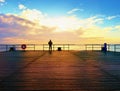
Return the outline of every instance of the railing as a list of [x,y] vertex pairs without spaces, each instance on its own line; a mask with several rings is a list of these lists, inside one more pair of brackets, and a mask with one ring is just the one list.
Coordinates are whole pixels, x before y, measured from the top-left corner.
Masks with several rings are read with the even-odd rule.
[[[120,53],[120,44],[109,44],[108,46],[108,50],[116,52],[119,51]],[[112,49],[114,50],[111,50]]]
[[[67,51],[72,50],[91,50],[92,51],[97,50],[101,50],[101,48],[105,45],[101,44],[53,44],[52,48],[54,49],[52,50],[58,50],[58,46],[59,47],[63,50],[69,50]],[[41,50],[46,51],[44,50],[49,50],[49,48],[48,44],[26,44],[27,47],[26,50],[33,50],[34,51]],[[16,51],[17,50],[24,50],[21,48],[21,44],[0,44],[0,51],[9,51],[11,47],[14,47]],[[107,44],[107,49],[108,51],[112,51],[116,52],[119,51],[120,53],[120,44]]]
[[[53,48],[52,46],[53,50],[57,50],[58,47],[62,48],[64,50],[70,50],[70,46],[73,44],[53,44]],[[47,51],[49,47],[48,44],[43,44],[43,50],[46,50],[47,48]]]
[[101,50],[101,47],[103,47],[103,44],[85,44],[85,50],[93,50],[91,51],[96,50]]

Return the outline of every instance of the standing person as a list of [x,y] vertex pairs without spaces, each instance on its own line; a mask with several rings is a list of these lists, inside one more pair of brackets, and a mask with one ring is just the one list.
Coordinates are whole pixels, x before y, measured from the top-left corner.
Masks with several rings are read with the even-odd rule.
[[52,44],[53,44],[51,40],[48,42],[49,48],[49,52],[52,52]]

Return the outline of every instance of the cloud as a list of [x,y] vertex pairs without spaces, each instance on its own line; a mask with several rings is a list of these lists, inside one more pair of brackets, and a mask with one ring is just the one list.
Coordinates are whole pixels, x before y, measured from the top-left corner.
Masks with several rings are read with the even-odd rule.
[[8,41],[10,44],[14,39],[16,42],[17,43],[24,43],[22,42],[31,43],[45,43],[43,42],[50,40],[48,39],[53,39],[56,43],[59,42],[68,43],[66,42],[73,43],[87,43],[93,41],[91,42],[97,43],[99,40],[99,44],[101,41],[101,43],[105,41],[105,37],[109,37],[108,38],[112,36],[113,38],[112,34],[114,34],[114,37],[117,33],[117,37],[120,31],[120,26],[118,25],[111,27],[104,27],[98,26],[104,23],[105,19],[102,17],[98,16],[94,16],[82,19],[78,18],[75,16],[63,16],[55,18],[47,16],[42,12],[38,10],[34,9],[29,9],[25,8],[27,9],[22,10],[20,14],[19,15],[1,14],[0,15],[0,39],[6,42]]
[[81,11],[85,11],[82,9],[75,8],[67,12],[67,14],[73,14],[74,12]]
[[[11,15],[7,14],[9,15],[0,14],[0,22],[1,20],[0,25],[0,37],[3,41],[5,39],[6,42],[8,40],[9,43],[11,39],[12,42],[12,39],[16,40],[17,43],[19,40],[20,43],[20,40],[34,40],[32,39],[37,40],[45,38],[43,37],[45,36],[50,35],[55,28],[53,27],[49,27],[37,24],[35,23],[37,22],[33,22],[29,20],[19,17],[20,16]],[[42,37],[40,37],[41,35]],[[18,41],[17,40],[18,38]]]
[[109,16],[105,19],[110,20],[111,20],[116,18],[120,16],[118,15],[114,15],[116,16]]
[[4,0],[0,0],[1,3],[2,1],[2,3],[6,1]]
[[25,35],[28,28],[32,28],[31,27],[35,26],[35,24],[29,21],[19,17],[12,15],[0,15],[0,22],[1,20],[0,25],[0,35],[9,36],[18,36]]
[[26,9],[26,8],[23,4],[19,4],[18,7],[21,11],[22,10]]
[[86,19],[85,18],[85,22],[88,22],[89,26],[90,25],[102,24],[104,21],[104,19],[100,17],[96,16],[91,16],[93,17],[90,17]]
[[116,28],[114,29],[118,29],[116,30],[120,31],[120,25],[118,25],[114,27]]
[[0,0],[0,6],[2,6],[6,4],[8,3],[5,3],[5,0]]
[[29,20],[33,22],[37,22],[37,24],[40,20],[41,22],[41,19],[43,19],[45,15],[40,11],[35,9],[30,10],[32,9],[26,9],[24,10],[23,10],[21,14],[19,16],[22,18]]

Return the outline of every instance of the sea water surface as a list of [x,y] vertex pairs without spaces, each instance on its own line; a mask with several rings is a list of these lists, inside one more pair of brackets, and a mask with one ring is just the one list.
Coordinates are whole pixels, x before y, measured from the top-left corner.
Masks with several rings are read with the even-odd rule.
[[[62,50],[79,50],[77,51],[81,50],[79,51],[84,50],[99,50],[100,52],[102,45],[100,44],[95,45],[97,44],[87,44],[89,45],[85,44],[54,44],[52,48],[54,50],[58,50],[59,46],[61,49]],[[32,51],[43,50],[49,50],[49,46],[46,44],[26,44],[26,49],[25,50],[34,50]],[[6,44],[0,44],[0,52],[9,51],[12,46],[16,51],[23,50],[25,49],[23,49],[21,48],[22,44],[8,44],[10,45]],[[119,44],[115,45],[112,44],[108,46],[107,49],[108,51],[119,52],[120,52],[120,44],[118,45]]]

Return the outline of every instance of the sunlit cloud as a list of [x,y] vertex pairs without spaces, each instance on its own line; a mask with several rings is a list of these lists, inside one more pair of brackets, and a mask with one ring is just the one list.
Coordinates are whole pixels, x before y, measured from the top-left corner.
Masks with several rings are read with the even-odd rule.
[[12,15],[0,15],[0,22],[1,20],[0,25],[0,33],[3,34],[3,32],[5,36],[5,34],[11,36],[25,35],[27,33],[25,33],[27,30],[27,28],[30,28],[35,25],[35,24],[29,21],[19,17]]
[[114,16],[108,16],[107,19],[110,20],[111,20],[118,17],[118,15]]
[[26,8],[23,4],[19,4],[18,7],[21,11],[22,10],[26,9]]
[[2,1],[2,3],[6,1],[4,0],[0,0],[1,3]]
[[120,25],[116,26],[115,25],[115,29],[119,31],[120,31]]
[[79,20],[76,19],[78,18],[72,17],[60,17],[58,18],[47,18],[43,20],[45,21],[41,21],[41,24],[46,25],[50,27],[56,27],[56,31],[54,32],[60,32],[69,31],[67,32],[73,31],[80,27],[81,24]]
[[104,19],[100,17],[96,16],[93,16],[86,19],[86,20],[89,24],[93,25],[100,24],[104,22]]
[[75,8],[67,12],[67,14],[73,14],[75,12],[80,11],[84,11],[84,9],[81,9]]
[[[45,14],[39,10],[35,9],[31,9],[25,8],[23,6],[19,9],[22,9],[22,12],[19,14],[13,15],[7,14],[1,14],[0,17],[0,35],[3,41],[5,42],[9,41],[9,43],[12,43],[13,40],[15,40],[15,42],[20,43],[26,42],[27,43],[44,43],[44,41],[46,41],[50,39],[52,39],[57,42],[61,42],[68,43],[66,42],[73,43],[88,43],[92,42],[97,43],[99,40],[99,43],[103,43],[105,41],[109,41],[109,39],[110,39],[114,40],[115,38],[112,39],[112,37],[119,34],[120,30],[120,25],[116,25],[112,27],[103,27],[97,26],[104,23],[105,21],[106,20],[102,17],[98,16],[93,16],[83,19],[78,18],[75,16],[63,16],[55,18],[52,18]],[[115,43],[117,41],[116,39]]]
[[30,10],[32,9],[27,9],[23,10],[21,14],[19,16],[25,19],[30,20],[30,21],[39,23],[41,20],[42,19],[44,18],[44,14],[40,11],[35,9]]
[[[1,41],[1,44],[3,40],[4,42],[3,43],[9,44],[7,43],[12,44],[21,44],[19,43],[23,44],[26,43],[27,44],[31,44],[31,43],[35,44],[39,44],[44,42],[40,40],[30,39],[19,37],[5,37],[7,38],[3,38]],[[9,41],[9,42],[8,43],[8,41]]]

